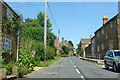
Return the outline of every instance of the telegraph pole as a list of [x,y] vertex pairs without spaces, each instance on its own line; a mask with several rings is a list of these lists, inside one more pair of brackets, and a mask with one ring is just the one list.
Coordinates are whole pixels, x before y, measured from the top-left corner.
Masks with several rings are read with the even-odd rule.
[[59,39],[60,33],[60,29],[58,29],[58,38],[57,49],[57,56],[59,52],[58,47],[59,49]]
[[44,24],[44,48],[45,58],[45,62],[46,60],[46,46],[47,34],[47,0],[45,0],[45,11]]

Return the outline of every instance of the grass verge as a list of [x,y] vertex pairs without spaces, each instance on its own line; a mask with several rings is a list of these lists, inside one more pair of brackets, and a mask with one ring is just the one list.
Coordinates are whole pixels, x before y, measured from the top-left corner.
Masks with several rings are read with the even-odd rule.
[[36,66],[41,67],[46,67],[50,66],[50,65],[55,63],[56,62],[62,58],[60,57],[54,57],[54,59],[49,60],[42,62],[41,62]]

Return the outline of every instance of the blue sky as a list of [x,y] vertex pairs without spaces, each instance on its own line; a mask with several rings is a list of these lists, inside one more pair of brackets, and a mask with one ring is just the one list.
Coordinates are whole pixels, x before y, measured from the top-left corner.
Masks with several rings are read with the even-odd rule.
[[[60,36],[60,42],[62,37],[64,37],[65,40],[71,40],[74,44],[75,48],[76,48],[78,43],[79,43],[81,38],[89,38],[91,34],[94,35],[94,32],[99,28],[102,26],[103,22],[102,20],[104,15],[107,15],[109,19],[116,15],[118,12],[118,3],[116,2],[49,2],[50,7],[55,20],[57,24],[61,31]],[[36,18],[36,15],[41,11],[45,12],[44,11],[44,2],[30,2],[28,3],[24,2],[20,2],[14,3],[16,2],[10,3],[11,2],[7,3],[17,12],[20,12],[18,13],[23,14],[24,19],[28,18],[32,18],[32,19]],[[57,34],[57,30],[59,30],[55,27],[54,22],[51,16],[49,9],[47,9],[47,15],[51,20],[51,21],[53,24],[53,32],[56,36]]]

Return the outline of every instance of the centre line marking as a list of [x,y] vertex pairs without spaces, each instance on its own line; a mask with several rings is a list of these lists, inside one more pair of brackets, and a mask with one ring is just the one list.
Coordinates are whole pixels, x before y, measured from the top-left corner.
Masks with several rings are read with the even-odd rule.
[[80,73],[78,69],[77,68],[76,70],[79,75]]
[[75,64],[74,67],[76,67]]
[[80,77],[84,80],[85,80],[83,76]]

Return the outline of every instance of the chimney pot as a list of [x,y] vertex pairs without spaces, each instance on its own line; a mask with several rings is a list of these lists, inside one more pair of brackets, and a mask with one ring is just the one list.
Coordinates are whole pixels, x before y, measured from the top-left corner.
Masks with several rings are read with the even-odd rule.
[[107,15],[104,15],[103,22],[103,26],[107,21],[108,23],[108,20]]

